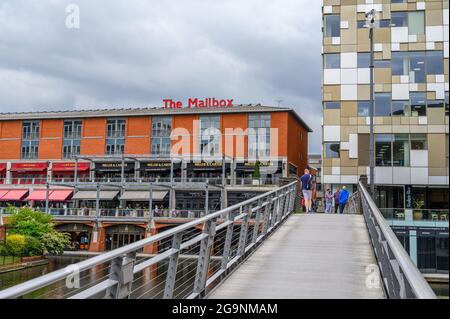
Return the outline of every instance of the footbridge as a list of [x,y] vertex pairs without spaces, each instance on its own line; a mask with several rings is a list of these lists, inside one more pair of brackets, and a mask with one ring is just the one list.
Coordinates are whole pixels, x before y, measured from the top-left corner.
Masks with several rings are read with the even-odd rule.
[[[436,298],[429,285],[409,257],[372,200],[363,184],[359,183],[359,190],[351,197],[346,214],[294,214],[298,201],[297,181],[295,181],[263,194],[134,243],[88,259],[4,290],[0,292],[0,298],[44,298],[50,295],[56,298],[82,299],[90,298],[260,298]],[[153,247],[153,254],[143,254],[144,247]]]

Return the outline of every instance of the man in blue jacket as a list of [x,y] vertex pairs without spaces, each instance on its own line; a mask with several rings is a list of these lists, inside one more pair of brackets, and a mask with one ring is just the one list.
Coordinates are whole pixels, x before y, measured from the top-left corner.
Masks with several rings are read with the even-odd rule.
[[342,189],[339,194],[339,213],[342,214],[343,214],[346,203],[347,204],[350,193],[349,192],[346,188],[346,186],[343,186]]

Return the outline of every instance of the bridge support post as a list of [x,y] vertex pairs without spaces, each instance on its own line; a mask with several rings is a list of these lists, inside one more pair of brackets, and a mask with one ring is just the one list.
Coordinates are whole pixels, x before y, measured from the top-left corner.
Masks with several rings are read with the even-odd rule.
[[129,299],[131,292],[131,288],[134,276],[133,272],[135,261],[136,256],[136,252],[134,252],[126,255],[126,256],[117,258],[112,261],[110,268],[109,279],[117,281],[118,283],[112,287],[111,287],[106,290],[105,299]]
[[178,233],[173,236],[172,242],[172,249],[176,252],[169,257],[169,264],[167,272],[165,288],[164,293],[164,299],[173,299],[173,293],[174,289],[177,270],[179,256],[181,243],[182,239],[182,233]]
[[216,223],[212,220],[209,220],[204,223],[203,233],[209,236],[204,239],[202,239],[200,247],[200,252],[198,260],[196,275],[195,279],[194,284],[193,294],[199,296],[203,294],[205,289],[208,273],[209,264],[215,233],[215,227]]
[[258,200],[258,208],[256,211],[256,213],[254,221],[254,226],[253,230],[252,243],[256,243],[258,236],[259,229],[260,223],[261,211],[262,209],[261,204],[262,206],[262,201],[260,200]]
[[231,210],[228,214],[228,219],[231,223],[227,226],[226,234],[223,251],[222,261],[221,268],[222,270],[226,270],[229,261],[231,246],[233,234],[234,224],[234,219]]
[[270,196],[267,198],[268,203],[265,208],[264,215],[264,226],[263,233],[264,235],[267,233],[270,226],[270,213],[273,206],[272,202],[274,197]]
[[245,252],[245,248],[247,240],[247,236],[249,223],[250,214],[251,214],[249,205],[247,205],[246,207],[245,205],[246,216],[244,217],[243,218],[241,226],[239,241],[238,248],[237,252],[238,256],[243,256]]
[[276,225],[281,219],[284,214],[284,207],[286,196],[286,194],[283,190],[280,195],[279,203],[279,207],[277,211],[275,222]]

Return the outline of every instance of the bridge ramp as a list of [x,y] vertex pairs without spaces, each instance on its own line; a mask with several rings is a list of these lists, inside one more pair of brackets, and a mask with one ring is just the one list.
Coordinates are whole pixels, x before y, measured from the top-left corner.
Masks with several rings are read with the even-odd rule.
[[298,298],[385,298],[382,287],[375,288],[366,286],[366,281],[370,273],[366,272],[368,266],[376,263],[363,215],[309,214],[291,215],[286,222],[267,240],[233,273],[208,296],[213,299],[224,298],[250,299],[281,298],[285,299]]

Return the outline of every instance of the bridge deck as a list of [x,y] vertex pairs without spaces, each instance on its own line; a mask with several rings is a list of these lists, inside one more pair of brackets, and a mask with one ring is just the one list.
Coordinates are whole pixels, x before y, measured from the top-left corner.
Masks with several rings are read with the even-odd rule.
[[369,273],[365,272],[367,266],[376,262],[364,220],[363,215],[308,214],[310,215],[293,215],[246,261],[219,286],[210,294],[209,298],[235,298],[239,299],[274,298],[385,298],[382,288],[368,288],[365,283]]

